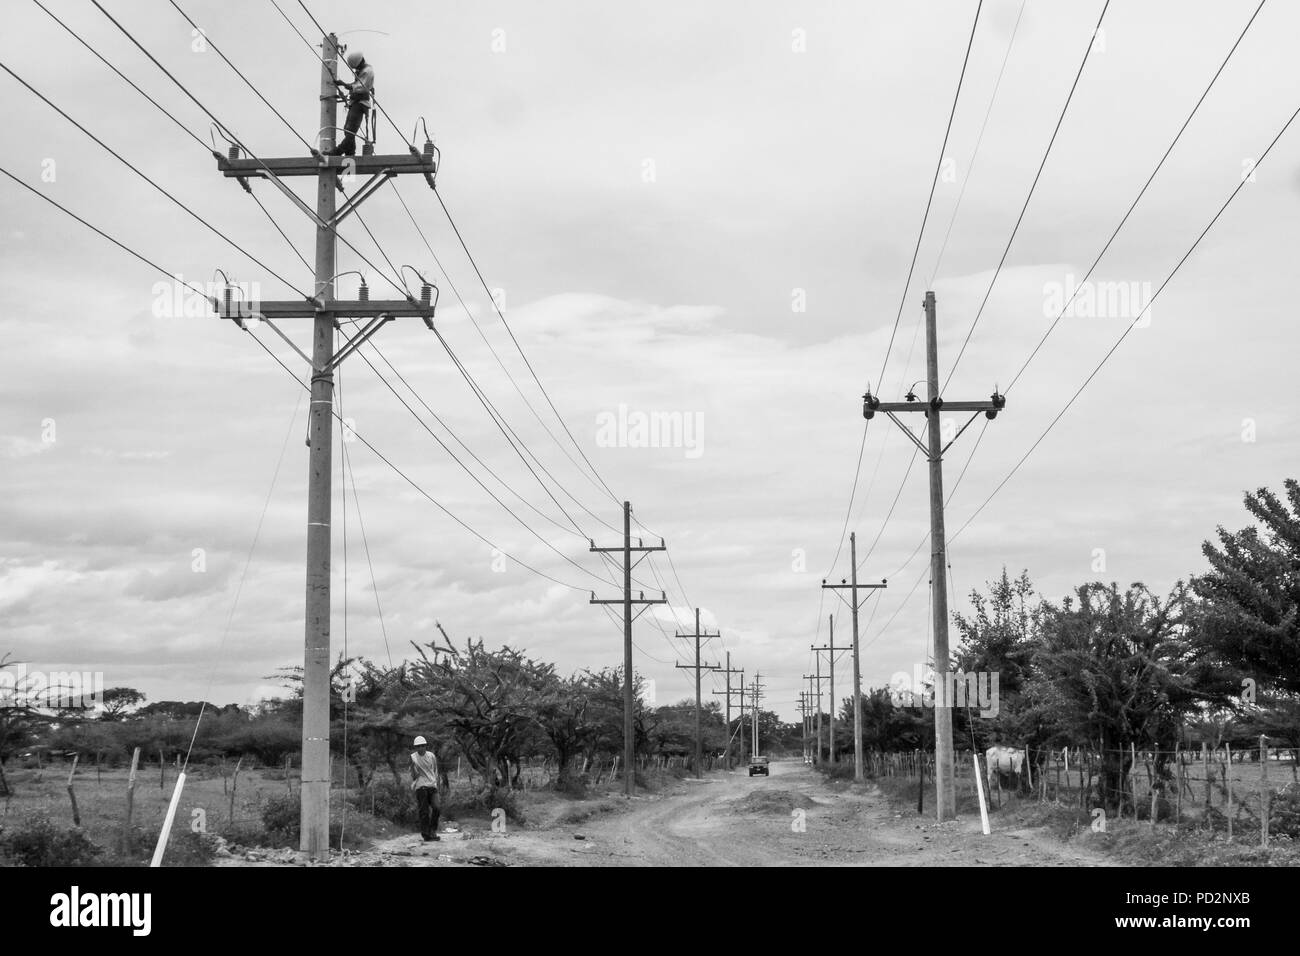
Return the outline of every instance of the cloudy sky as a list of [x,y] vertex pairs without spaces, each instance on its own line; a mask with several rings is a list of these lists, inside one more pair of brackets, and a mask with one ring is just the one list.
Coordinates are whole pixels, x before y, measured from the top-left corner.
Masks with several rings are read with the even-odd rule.
[[[977,5],[972,2],[518,2],[349,4],[313,0],[311,12],[374,63],[380,100],[408,136],[423,115],[443,154],[438,190],[555,406],[604,480],[671,549],[636,570],[648,591],[665,583],[672,603],[636,623],[637,664],[664,703],[691,691],[686,642],[669,639],[696,607],[723,636],[705,654],[763,674],[770,704],[792,718],[813,642],[827,636],[821,578],[847,576],[846,511],[865,579],[890,581],[863,614],[862,673],[868,687],[924,659],[927,646],[927,469],[899,430],[880,417],[870,425],[851,511],[866,386],[895,401],[924,375],[923,292],[937,294],[941,375],[946,378],[992,280],[1097,22],[1102,4],[985,0],[913,281],[903,289]],[[0,652],[50,670],[93,670],[155,698],[252,702],[276,689],[267,674],[302,660],[306,477],[305,397],[281,367],[231,324],[177,306],[167,278],[0,176]],[[1084,580],[1142,581],[1160,592],[1203,568],[1202,540],[1245,523],[1242,492],[1296,475],[1295,331],[1288,290],[1300,225],[1300,129],[1290,129],[1073,407],[972,523],[964,524],[1036,440],[1134,318],[1124,296],[1147,302],[1297,108],[1299,8],[1268,3],[1093,277],[1102,293],[1063,319],[1011,391],[1005,415],[964,432],[945,459],[948,489],[974,454],[948,509],[953,591],[962,596],[1008,566],[1053,599]],[[343,413],[422,493],[357,441],[348,442],[346,593],[342,482],[335,476],[333,644],[382,661],[447,632],[517,646],[568,671],[621,663],[621,629],[587,598],[616,592],[586,538],[616,545],[620,507],[588,474],[484,292],[435,196],[418,176],[397,183],[438,262],[387,187],[362,212],[388,259],[436,279],[439,332],[532,455],[566,517],[504,438],[433,333],[415,319],[386,325],[375,342],[420,398],[404,390],[376,352],[364,351],[425,424],[357,357],[341,373]],[[1108,11],[1034,195],[944,397],[976,400],[1009,383],[1053,320],[1060,289],[1082,279],[1258,4],[1118,1]],[[211,156],[29,0],[8,4],[3,63],[265,265],[252,263],[5,74],[4,169],[168,270],[202,286],[219,267],[274,300],[310,287],[311,274],[247,194],[217,173]],[[304,146],[166,2],[105,0],[104,7],[260,157],[303,155]],[[178,3],[306,139],[318,124],[319,63],[268,0]],[[41,1],[206,143],[211,121],[89,2]],[[339,271],[363,268],[375,296],[393,294],[384,257],[354,218],[341,231],[379,270],[340,245]],[[253,191],[310,261],[311,223],[267,182]],[[637,416],[674,414],[689,427],[665,447],[638,447]],[[254,333],[300,375],[304,364],[264,326]],[[512,517],[430,436],[430,429],[519,517]],[[309,39],[312,24],[295,0],[276,0]],[[385,123],[379,152],[406,149]],[[306,323],[285,322],[305,347]]]

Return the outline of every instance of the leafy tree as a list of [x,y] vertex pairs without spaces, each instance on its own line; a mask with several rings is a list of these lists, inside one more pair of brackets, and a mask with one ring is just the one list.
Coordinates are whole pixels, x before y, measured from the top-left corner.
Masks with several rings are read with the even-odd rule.
[[129,709],[143,703],[146,699],[145,694],[133,688],[125,687],[116,687],[105,690],[102,695],[102,710],[101,719],[109,721],[120,720]]
[[1257,524],[1230,534],[1221,525],[1217,530],[1219,545],[1206,541],[1201,548],[1212,569],[1192,581],[1192,587],[1203,603],[1198,649],[1214,668],[1233,680],[1239,689],[1243,679],[1253,679],[1260,691],[1271,689],[1288,694],[1300,693],[1300,481],[1285,480],[1285,502],[1264,487],[1244,496],[1245,507]]
[[[1075,741],[1095,741],[1101,752],[1102,801],[1108,811],[1117,811],[1124,800],[1131,767],[1128,748],[1170,750],[1183,719],[1200,708],[1203,698],[1197,691],[1188,666],[1190,645],[1185,618],[1188,595],[1181,581],[1167,600],[1161,600],[1139,583],[1121,593],[1116,585],[1088,584],[1076,588],[1078,603],[1067,597],[1059,607],[1045,602],[1041,649],[1036,652],[1034,676],[1027,689],[1046,721]],[[1158,789],[1171,778],[1165,754],[1157,756]]]
[[980,751],[997,742],[1035,747],[1045,744],[1051,733],[1040,709],[1034,707],[1024,692],[1031,678],[1034,655],[1039,646],[1038,622],[1039,604],[1026,570],[1013,581],[1004,567],[999,579],[988,583],[988,595],[972,590],[969,597],[971,613],[954,615],[954,623],[960,637],[959,645],[953,656],[952,669],[967,674],[988,675],[988,688],[992,690],[992,675],[998,678],[998,713],[984,718],[973,700],[954,710],[955,733],[961,741],[973,740],[975,748]]

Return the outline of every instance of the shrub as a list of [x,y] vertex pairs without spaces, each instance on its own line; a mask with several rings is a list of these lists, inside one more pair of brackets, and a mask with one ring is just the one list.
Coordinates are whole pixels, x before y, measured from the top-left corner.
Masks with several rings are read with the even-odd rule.
[[297,845],[300,837],[301,801],[299,796],[276,795],[269,798],[261,810],[261,820],[267,837],[271,845],[284,846]]
[[19,865],[33,867],[82,866],[94,864],[97,857],[103,854],[103,849],[91,841],[82,830],[73,828],[64,830],[57,827],[46,817],[34,817],[16,827],[0,833],[0,857]]
[[[198,833],[177,826],[173,828],[163,859],[163,866],[195,867],[208,865],[214,859],[217,844],[214,838],[204,833]],[[148,863],[152,858],[161,829],[142,830],[133,841],[133,848],[129,862]]]
[[[266,846],[296,848],[300,845],[301,823],[301,797],[296,792],[292,798],[286,795],[270,797],[262,809],[261,816]],[[344,847],[359,848],[364,842],[368,829],[357,825],[355,820],[351,820],[345,829],[341,814],[331,811],[328,839],[331,847],[338,848],[342,836]]]
[[1284,835],[1294,839],[1300,838],[1300,786],[1292,782],[1273,795],[1270,805],[1270,834]]
[[414,796],[409,787],[390,780],[374,781],[371,787],[365,790],[356,791],[352,798],[354,807],[359,811],[371,812],[373,798],[373,816],[403,825],[414,825],[417,821],[417,808]]
[[494,810],[499,808],[504,810],[507,818],[516,823],[524,823],[525,819],[516,792],[505,788],[492,788],[465,792],[454,792],[444,798],[442,805],[442,818],[452,819],[475,814],[491,815]]
[[824,776],[830,780],[845,780],[852,781],[854,778],[854,768],[851,760],[847,762],[842,761],[832,764],[824,762],[819,769]]

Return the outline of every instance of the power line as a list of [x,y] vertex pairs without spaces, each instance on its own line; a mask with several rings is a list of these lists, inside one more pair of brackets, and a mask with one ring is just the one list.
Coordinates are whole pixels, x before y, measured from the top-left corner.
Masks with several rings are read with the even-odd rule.
[[204,143],[199,136],[147,93],[113,64],[104,57],[92,46],[38,0],[32,0],[36,5],[90,52],[139,93],[203,148],[209,150],[208,144]]
[[1027,1],[1022,0],[986,110],[971,157],[967,164],[966,171],[943,241],[930,274],[930,287],[933,287],[933,280],[938,271],[948,244],[951,233],[961,207],[965,192],[974,168],[991,114],[1014,43]]
[[[1205,227],[1166,277],[1136,318],[1127,327],[1063,407],[1011,470],[951,538],[955,539],[1005,486],[1056,425],[1144,316],[1167,285],[1174,277],[1248,181],[1244,176]],[[1256,162],[1258,168],[1300,113],[1299,107],[1286,121]]]
[[1052,332],[1057,326],[1078,293],[1084,286],[1134,211],[1204,102],[1267,0],[1262,0],[1257,7],[1160,159],[1094,260],[1079,285],[1035,346],[1013,378],[1004,393],[1008,393],[1037,354]]
[[181,16],[204,38],[204,42],[230,67],[259,99],[267,106],[308,150],[314,154],[319,154],[319,150],[304,139],[295,128],[239,69],[221,50],[207,32],[198,26],[178,4],[175,0],[167,0]]
[[618,497],[614,494],[574,437],[563,417],[561,416],[527,356],[524,352],[491,292],[459,229],[451,215],[439,191],[435,188],[434,193],[464,252],[499,318],[550,408],[589,469],[612,500],[618,502]]
[[[486,346],[507,378],[533,414],[547,431],[545,424],[522,391],[515,380],[486,336],[478,322],[460,294],[451,277],[449,272],[445,269],[397,187],[393,183],[393,190],[406,213],[437,267],[447,282],[450,289]],[[610,530],[617,533],[618,529],[590,509],[580,500],[550,472],[533,451],[523,441],[511,426],[510,432],[537,465],[565,495],[587,514]],[[495,414],[504,422],[504,417],[493,403],[489,414]],[[538,481],[550,497],[554,498],[539,477]],[[486,393],[475,383],[474,387],[486,398]],[[564,511],[563,507],[557,500],[556,504]],[[555,436],[551,435],[553,441]],[[528,466],[531,472],[532,467]]]
[[[364,445],[400,477],[441,511],[476,538],[532,573],[563,587],[584,593],[588,592],[588,588],[564,582],[511,555],[457,516],[434,498],[421,486],[384,455],[360,433],[352,430],[354,437]],[[174,274],[87,221],[61,204],[27,184],[6,169],[0,166],[0,172],[30,192],[52,205],[134,257],[169,278],[174,278]],[[256,336],[246,329],[252,339],[303,388],[309,390],[309,385],[300,378]],[[195,291],[201,291],[186,283],[182,283]]]
[[951,380],[980,319],[1024,217],[1065,117],[1094,44],[1110,2],[1106,0],[1055,126],[1019,214],[975,317],[944,382],[943,391]]
[[92,133],[84,126],[34,88],[5,64],[0,61],[0,66],[24,87],[98,145],[210,231],[235,249],[306,299],[310,299],[290,282],[197,213],[149,176]]
[[[878,379],[878,388],[883,389],[885,374],[918,257],[948,143],[982,8],[983,0],[979,0],[963,60],[944,135],[908,271]],[[844,540],[850,520],[868,434],[869,423],[865,421],[849,500],[839,541],[835,555],[826,576],[830,576],[842,553]]]
[[978,23],[983,1],[979,1],[969,38],[938,159],[932,181],[925,209],[903,289],[896,317],[878,379],[877,387],[883,389],[885,371],[887,367],[895,336],[898,328],[921,245],[948,142]]

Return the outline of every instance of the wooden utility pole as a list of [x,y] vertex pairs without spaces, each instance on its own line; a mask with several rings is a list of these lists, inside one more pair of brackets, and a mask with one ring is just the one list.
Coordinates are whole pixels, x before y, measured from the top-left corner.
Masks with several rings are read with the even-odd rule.
[[710,634],[700,632],[700,608],[695,608],[695,633],[684,635],[679,633],[675,636],[682,638],[694,638],[695,663],[691,665],[675,664],[677,668],[695,671],[695,777],[702,778],[702,731],[701,674],[703,670],[719,670],[718,665],[701,665],[701,641],[718,637],[719,633]]
[[[302,729],[301,851],[313,860],[328,857],[330,686],[330,572],[334,369],[389,321],[397,317],[418,316],[432,329],[434,312],[433,286],[425,281],[418,304],[412,297],[387,301],[339,301],[334,298],[336,227],[394,175],[420,172],[432,184],[436,166],[431,142],[422,155],[409,146],[410,154],[331,157],[337,121],[336,69],[339,47],[336,35],[323,37],[320,80],[319,147],[308,156],[269,159],[241,158],[237,146],[226,156],[215,153],[219,170],[251,193],[250,179],[263,179],[276,187],[316,224],[314,297],[303,301],[247,301],[228,284],[221,300],[213,300],[218,316],[249,330],[254,322],[265,322],[310,366],[309,461]],[[275,323],[289,318],[313,318],[311,356],[306,355]],[[291,176],[316,177],[316,208],[309,207],[282,180]],[[370,175],[371,179],[338,209],[339,173]],[[339,317],[369,320],[336,352],[334,344]]]
[[[942,470],[942,455],[982,412],[991,421],[1005,407],[1006,399],[995,390],[988,401],[945,402],[939,394],[936,300],[933,291],[927,291],[924,300],[927,341],[927,401],[921,403],[911,391],[904,402],[882,402],[868,391],[864,396],[863,415],[868,419],[883,411],[926,456],[929,462],[933,599],[934,664],[936,675],[935,721],[936,737],[935,763],[937,819],[942,822],[956,817],[952,723],[951,679],[948,670],[949,665],[946,546]],[[928,418],[928,443],[923,446],[896,415],[900,413],[920,411]],[[945,445],[942,439],[941,412],[945,409],[956,412],[971,412],[971,417]]]
[[859,591],[885,588],[888,584],[884,580],[879,584],[860,584],[857,579],[856,544],[856,533],[851,531],[850,540],[851,582],[842,581],[839,585],[822,583],[822,588],[834,590],[849,589],[852,597],[850,603],[852,626],[853,683],[854,752],[854,780],[860,781],[864,780],[861,705],[860,668],[859,647],[860,647],[858,613],[863,601],[858,595]]
[[[741,730],[740,741],[741,757],[745,757],[745,669],[733,670],[731,664],[731,653],[728,649],[727,656],[727,667],[722,671],[727,677],[727,689],[723,691],[714,691],[715,695],[722,693],[727,696],[727,750],[723,757],[729,771],[731,768],[731,741],[732,737],[731,718],[731,698],[734,692],[740,694],[740,726]],[[740,686],[733,691],[731,681],[731,674],[740,674]]]
[[[630,532],[631,520],[631,505],[626,500],[623,504],[624,518],[624,542],[621,547],[599,548],[591,540],[590,551],[598,553],[622,553],[623,593],[622,598],[609,600],[597,599],[593,591],[589,604],[622,604],[624,609],[624,770],[625,794],[630,797],[634,794],[635,776],[635,737],[634,714],[635,702],[632,651],[632,624],[649,605],[666,603],[666,595],[661,592],[661,598],[646,599],[643,591],[634,599],[631,591],[632,552],[641,553],[636,563],[644,559],[648,552],[667,550],[663,541],[657,546],[644,546],[640,538],[633,546]],[[631,609],[634,604],[642,606],[634,616]]]

